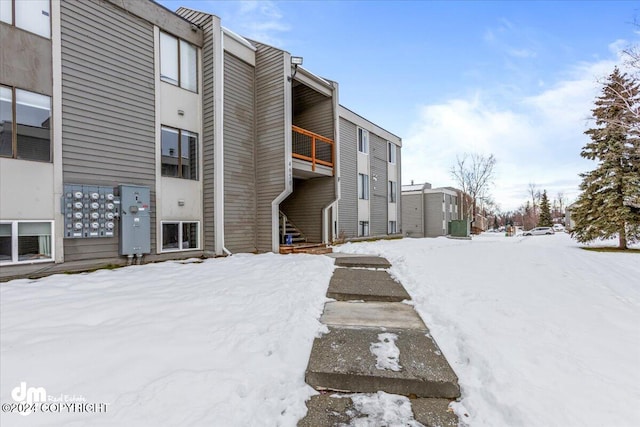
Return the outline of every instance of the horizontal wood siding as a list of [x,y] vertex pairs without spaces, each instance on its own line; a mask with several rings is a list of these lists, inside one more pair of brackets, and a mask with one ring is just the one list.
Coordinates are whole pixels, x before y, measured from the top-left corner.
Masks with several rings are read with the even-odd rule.
[[423,224],[423,218],[422,214],[424,207],[422,204],[422,195],[420,194],[401,195],[402,204],[403,208],[401,217],[403,226],[403,235],[411,237],[424,237]]
[[341,197],[338,206],[338,236],[348,238],[357,237],[358,227],[358,206],[357,183],[357,126],[343,118],[339,118],[340,133],[340,181]]
[[214,66],[215,49],[213,36],[220,37],[213,34],[213,19],[211,15],[180,7],[176,13],[191,22],[201,27],[204,34],[204,43],[202,48],[203,90],[203,135],[202,139],[203,153],[203,167],[202,176],[203,182],[204,250],[215,251],[215,209],[214,196],[215,192],[214,159],[215,140],[214,135],[214,117],[215,113],[214,94],[214,84],[216,73]]
[[294,179],[294,191],[281,205],[281,209],[288,217],[302,232],[307,238],[309,242],[317,243],[322,242],[322,210],[335,199],[335,182],[333,177],[325,177],[306,180]]
[[397,230],[399,233],[403,233],[403,218],[402,214],[403,210],[403,201],[401,195],[402,183],[401,176],[402,178],[401,167],[401,147],[398,146],[396,149],[396,155],[397,177],[397,214]]
[[254,68],[226,51],[224,57],[224,216],[225,246],[232,252],[252,252],[256,250],[256,187],[255,164],[255,128],[254,91],[255,87]]
[[256,128],[257,132],[256,147],[256,167],[257,197],[256,201],[257,227],[257,250],[262,251],[272,251],[272,202],[285,190],[285,167],[287,159],[285,159],[285,106],[285,83],[284,52],[256,42]]
[[300,84],[294,88],[292,100],[293,106],[293,124],[302,128],[321,135],[332,140],[335,138],[334,125],[333,104],[332,99],[325,96],[302,84]]
[[371,187],[370,234],[374,236],[388,235],[388,199],[387,158],[387,141],[372,133],[370,133],[370,159],[371,175],[370,179]]
[[[61,2],[62,74],[62,97],[63,179],[65,183],[104,185],[132,184],[149,186],[151,190],[151,246],[155,247],[155,114],[154,69],[154,38],[152,25],[107,2],[94,0]],[[117,238],[95,238],[91,239],[64,239],[65,261],[118,257]]]

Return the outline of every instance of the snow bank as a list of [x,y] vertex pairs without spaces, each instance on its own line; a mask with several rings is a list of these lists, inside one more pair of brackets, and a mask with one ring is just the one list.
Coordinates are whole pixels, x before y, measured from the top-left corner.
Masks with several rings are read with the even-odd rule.
[[413,298],[416,309],[423,318],[460,379],[463,398],[454,407],[464,426],[594,426],[640,426],[640,336],[640,256],[636,254],[591,252],[583,250],[566,234],[508,238],[501,234],[486,233],[470,241],[446,239],[409,239],[350,244],[335,248],[339,252],[383,255],[392,263],[391,273],[401,281]]
[[12,403],[11,390],[24,381],[28,387],[43,387],[51,397],[93,403],[108,403],[107,413],[35,413],[25,417],[12,413],[1,413],[0,426],[64,425],[69,426],[203,426],[293,426],[306,413],[305,400],[315,392],[304,381],[304,374],[314,337],[322,327],[319,321],[329,280],[333,270],[333,260],[322,256],[265,254],[261,255],[241,255],[195,263],[169,262],[75,275],[57,275],[35,281],[21,280],[0,284],[1,403]]

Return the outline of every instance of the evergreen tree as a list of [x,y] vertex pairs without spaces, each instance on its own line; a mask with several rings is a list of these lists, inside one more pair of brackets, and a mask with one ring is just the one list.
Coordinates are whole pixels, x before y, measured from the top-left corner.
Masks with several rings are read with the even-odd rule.
[[572,210],[572,217],[576,222],[571,234],[580,242],[619,237],[619,248],[626,249],[628,243],[636,241],[640,238],[640,210],[637,205],[640,195],[640,141],[638,131],[638,115],[635,114],[640,106],[640,90],[638,82],[616,68],[608,78],[601,95],[597,99],[593,111],[596,127],[585,132],[591,139],[582,150],[581,156],[599,162],[595,170],[579,175],[584,179],[579,187],[582,191]]
[[553,223],[550,209],[550,205],[546,191],[544,190],[541,198],[540,207],[540,214],[537,226],[544,227],[552,227]]
[[498,215],[494,216],[493,229],[496,230],[499,228],[498,220],[497,216]]

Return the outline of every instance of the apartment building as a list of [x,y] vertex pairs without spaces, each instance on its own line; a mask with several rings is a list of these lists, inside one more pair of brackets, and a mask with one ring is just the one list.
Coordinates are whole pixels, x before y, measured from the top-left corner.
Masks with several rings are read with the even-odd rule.
[[422,184],[412,184],[403,186],[401,196],[403,204],[402,215],[404,227],[404,234],[409,237],[436,237],[450,234],[449,225],[450,221],[461,219],[460,200],[460,192],[450,187],[438,188],[433,188],[429,182]]
[[[223,27],[215,15],[183,8],[174,13],[151,1],[90,0],[86,1],[41,0],[26,2],[4,1],[0,13],[0,238],[0,278],[74,270],[103,265],[233,253],[277,251],[287,236],[283,223],[290,220],[309,242],[333,242],[343,225],[349,236],[394,234],[399,231],[400,204],[396,194],[400,179],[400,139],[338,105],[338,83],[318,76],[296,64],[290,53],[243,37]],[[374,196],[365,207],[357,193],[342,195],[344,188],[358,187],[359,173],[347,173],[351,161],[358,172],[370,168],[372,179],[366,191]],[[368,166],[355,153],[362,140],[341,138],[343,121],[346,134],[367,131],[370,148]]]

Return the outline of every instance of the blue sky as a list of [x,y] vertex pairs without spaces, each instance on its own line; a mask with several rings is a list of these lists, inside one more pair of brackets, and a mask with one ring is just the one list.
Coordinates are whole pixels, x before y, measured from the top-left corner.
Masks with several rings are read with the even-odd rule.
[[571,201],[578,195],[579,173],[595,168],[595,164],[578,156],[587,139],[583,133],[590,125],[590,111],[599,92],[599,84],[621,61],[619,51],[640,39],[639,30],[633,23],[640,15],[640,2],[592,1],[587,2],[463,1],[255,1],[160,0],[161,4],[172,10],[184,5],[220,16],[224,26],[244,36],[266,42],[304,58],[304,67],[317,74],[340,83],[340,103],[403,139],[402,184],[428,182],[436,186],[456,185],[448,172],[458,156],[466,152],[493,153],[497,159],[496,178],[490,192],[503,210],[515,209],[526,201],[529,182],[547,190],[552,199],[561,191]]

